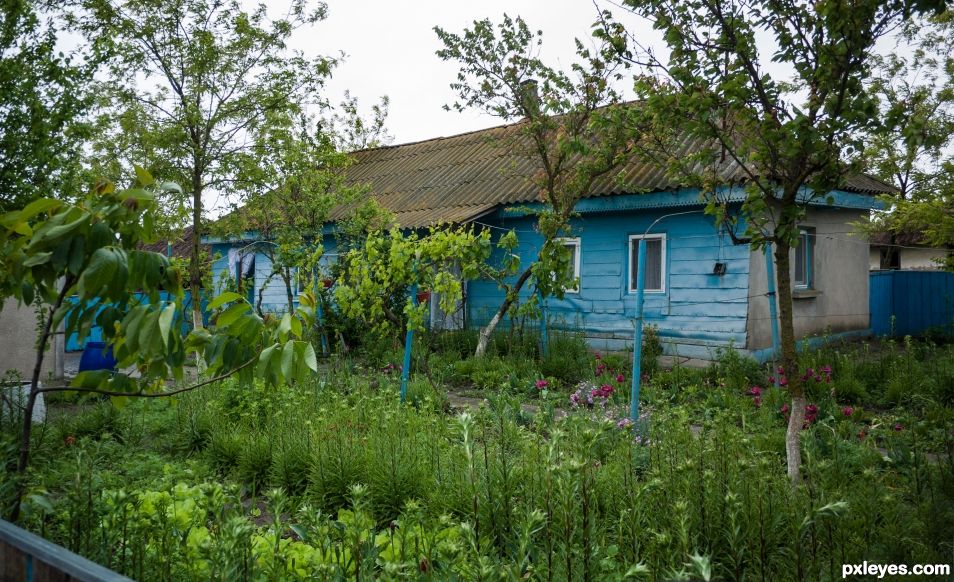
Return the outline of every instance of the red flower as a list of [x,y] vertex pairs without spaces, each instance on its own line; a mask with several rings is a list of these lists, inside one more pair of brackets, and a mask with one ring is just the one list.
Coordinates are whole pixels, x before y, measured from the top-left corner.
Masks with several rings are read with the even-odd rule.
[[600,353],[598,352],[596,352],[594,356],[595,360],[599,361],[602,360],[602,357]]
[[897,423],[894,425],[894,429],[896,432],[900,432],[902,431],[904,427],[903,426],[901,423]]
[[784,403],[780,409],[780,413],[784,415],[788,415],[790,408],[788,404],[789,403]]
[[617,383],[621,383],[625,382],[625,376],[622,374],[618,374],[616,377],[616,381]]
[[762,403],[761,402],[761,397],[756,395],[753,399],[753,403],[756,408],[760,408]]
[[76,443],[76,439],[74,436],[70,435],[64,439],[65,446],[71,446],[75,444]]
[[863,440],[866,436],[866,431],[863,429],[861,429],[857,434],[857,436],[859,440]]
[[749,393],[750,395],[758,397],[760,396],[762,392],[762,388],[759,386],[754,386],[750,388]]
[[853,414],[853,408],[849,406],[847,406],[842,409],[843,414],[847,417],[851,417]]
[[537,390],[542,390],[548,386],[548,381],[544,379],[540,379],[535,382],[535,386]]

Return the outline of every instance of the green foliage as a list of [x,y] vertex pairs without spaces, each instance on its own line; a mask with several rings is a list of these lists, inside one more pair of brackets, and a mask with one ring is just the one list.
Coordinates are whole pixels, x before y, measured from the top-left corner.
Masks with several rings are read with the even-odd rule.
[[580,334],[576,334],[568,332],[551,332],[548,337],[549,342],[548,353],[540,359],[540,371],[543,376],[559,379],[566,386],[575,385],[590,374],[590,355],[584,337]]
[[17,209],[38,198],[51,196],[55,191],[66,195],[79,183],[83,142],[91,134],[87,117],[94,104],[93,80],[100,58],[89,49],[76,50],[64,55],[58,29],[61,25],[59,6],[17,1],[5,3],[0,12],[0,138],[0,213]]
[[[442,579],[500,578],[625,579],[627,573],[664,578],[793,580],[837,576],[842,562],[943,563],[954,524],[950,466],[926,462],[923,437],[914,429],[880,431],[887,458],[870,445],[876,428],[864,440],[855,436],[862,419],[834,417],[839,411],[823,407],[818,422],[802,433],[811,488],[792,489],[777,466],[783,462],[784,420],[773,402],[756,409],[744,394],[715,410],[694,435],[688,409],[679,405],[653,409],[646,435],[635,444],[631,431],[579,410],[558,421],[525,421],[516,400],[494,397],[487,407],[456,417],[397,405],[394,392],[372,387],[367,378],[337,374],[332,384],[290,386],[274,404],[272,418],[231,420],[215,415],[212,443],[234,437],[229,478],[214,483],[143,456],[138,476],[129,478],[125,465],[108,468],[125,457],[111,439],[95,442],[84,439],[56,452],[44,466],[47,510],[31,500],[29,526],[43,529],[44,535],[121,572],[145,580],[168,580],[244,571],[249,577],[296,580],[322,573],[339,577],[433,576]],[[182,409],[212,409],[227,405],[228,394],[209,391],[181,397],[176,408],[150,408],[151,413],[186,417]],[[164,422],[155,430],[185,430],[186,423]],[[287,480],[296,487],[289,491],[267,489]],[[214,446],[200,456],[215,459]],[[131,406],[119,414],[139,415]]]
[[[462,281],[475,278],[490,253],[489,232],[474,233],[470,228],[433,228],[424,236],[413,233],[406,234],[395,228],[387,232],[375,231],[369,232],[362,246],[351,250],[342,258],[344,265],[341,278],[335,288],[335,299],[343,314],[363,322],[382,334],[406,328],[421,330],[428,310],[427,302],[417,303],[410,297],[402,299],[409,289],[440,294],[440,308],[451,313],[462,296]],[[401,305],[404,314],[400,315],[392,310],[392,305]]]
[[[495,317],[490,320],[474,353],[484,355],[490,334],[518,297],[523,286],[532,278],[538,295],[563,297],[565,290],[574,287],[569,253],[558,238],[572,234],[569,220],[578,201],[589,193],[597,180],[609,175],[627,161],[641,135],[631,108],[623,106],[612,82],[621,78],[620,63],[616,62],[612,43],[601,42],[592,50],[576,39],[575,46],[578,59],[567,73],[547,65],[539,58],[540,32],[533,33],[523,19],[506,16],[496,26],[488,19],[476,21],[460,35],[434,27],[444,47],[436,53],[441,59],[457,63],[461,68],[452,87],[459,99],[446,109],[475,109],[507,120],[524,119],[515,131],[501,138],[497,145],[519,153],[535,166],[531,181],[539,191],[543,208],[537,211],[537,229],[543,238],[532,264],[522,266],[510,250],[516,247],[516,234],[512,231],[502,236],[498,244],[504,251],[504,262],[499,269],[486,272],[504,290],[504,299]],[[508,277],[521,273],[514,281]]]

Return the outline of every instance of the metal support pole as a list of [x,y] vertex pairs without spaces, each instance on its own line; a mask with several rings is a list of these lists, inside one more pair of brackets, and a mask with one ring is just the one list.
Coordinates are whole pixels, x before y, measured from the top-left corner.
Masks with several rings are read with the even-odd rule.
[[[406,402],[407,388],[411,363],[411,355],[414,331],[409,322],[406,333],[404,357],[401,380],[400,401],[402,403]],[[417,306],[417,284],[411,286],[411,300],[413,308]]]
[[633,355],[633,366],[631,392],[631,420],[635,428],[639,415],[639,397],[641,377],[641,359],[643,332],[643,312],[645,281],[646,238],[640,238],[638,245],[636,280],[637,285],[636,294],[635,321]]
[[[764,249],[766,265],[767,281],[767,297],[768,301],[771,326],[772,344],[772,356],[773,368],[775,367],[776,359],[779,352],[780,340],[779,325],[777,313],[777,298],[776,283],[774,267],[774,260],[772,254],[772,245],[770,243],[765,245]],[[780,382],[779,375],[776,370],[772,373],[775,380],[775,387],[780,388]]]
[[322,351],[324,356],[330,356],[330,350],[328,338],[324,328],[323,300],[320,294],[316,292],[316,313],[318,320],[318,322],[322,329],[322,331],[320,335]]
[[538,290],[538,298],[540,305],[541,316],[540,319],[540,329],[541,355],[544,357],[548,356],[549,351],[548,340],[548,319],[546,299],[544,297],[541,291]]

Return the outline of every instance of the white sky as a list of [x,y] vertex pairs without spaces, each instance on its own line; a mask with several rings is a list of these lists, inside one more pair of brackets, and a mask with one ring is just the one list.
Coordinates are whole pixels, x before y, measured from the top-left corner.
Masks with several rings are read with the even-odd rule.
[[[432,29],[437,25],[450,32],[460,33],[475,20],[486,18],[498,23],[504,14],[523,17],[531,29],[543,31],[542,57],[550,65],[567,69],[574,59],[574,37],[590,43],[591,25],[597,20],[597,9],[591,0],[487,0],[480,1],[439,0],[390,1],[383,0],[328,0],[328,18],[307,30],[298,30],[292,44],[309,56],[346,54],[347,58],[336,70],[327,88],[327,96],[332,104],[339,103],[346,89],[359,99],[360,111],[365,112],[384,95],[390,96],[390,112],[386,127],[396,144],[455,134],[501,124],[502,120],[476,112],[445,112],[442,105],[453,103],[455,95],[448,85],[456,80],[457,66],[438,58],[435,52],[443,46]],[[649,25],[636,20],[605,0],[599,0],[601,8],[608,9],[646,38],[659,38]],[[287,1],[272,0],[268,8],[276,16],[283,14]]]

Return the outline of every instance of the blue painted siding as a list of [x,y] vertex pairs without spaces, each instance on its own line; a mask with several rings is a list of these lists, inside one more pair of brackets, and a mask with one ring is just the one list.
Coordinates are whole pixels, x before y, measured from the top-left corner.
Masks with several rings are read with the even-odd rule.
[[[697,357],[712,346],[733,345],[744,348],[746,340],[749,246],[732,246],[729,236],[720,237],[710,217],[698,213],[666,218],[653,227],[652,234],[666,234],[665,272],[665,292],[646,293],[644,310],[647,322],[659,326],[661,338],[670,352]],[[548,314],[552,325],[583,329],[588,336],[617,344],[619,350],[631,345],[636,294],[629,292],[629,236],[642,234],[652,222],[671,211],[663,209],[647,209],[637,213],[633,211],[584,215],[572,221],[575,236],[580,238],[580,289],[578,293],[566,293],[564,300],[548,299]],[[499,228],[516,228],[520,243],[518,251],[524,265],[532,261],[543,238],[533,230],[535,219],[531,217],[510,217],[501,213],[481,221],[496,227],[492,237],[495,242],[503,233]],[[502,302],[503,294],[493,282],[472,280],[468,285],[468,315],[471,326],[485,325]],[[716,260],[727,264],[727,273],[720,277],[711,274]],[[501,258],[496,251],[491,262],[499,263]],[[525,288],[521,298],[526,299],[531,290]]]
[[[262,295],[262,307],[263,311],[279,312],[287,310],[287,300],[284,282],[279,275],[268,279],[272,269],[271,261],[267,255],[261,252],[257,252],[255,257],[254,286],[250,291],[249,301],[258,302],[259,291],[264,288]],[[225,277],[229,277],[228,253],[230,248],[246,248],[249,244],[249,240],[234,243],[222,242],[216,242],[212,244],[212,254],[214,259],[212,264],[213,278],[216,284],[216,292],[221,291]],[[328,269],[337,259],[337,247],[335,237],[326,234],[324,244],[325,252],[319,264],[322,270]],[[298,289],[293,281],[293,295],[297,304]]]

